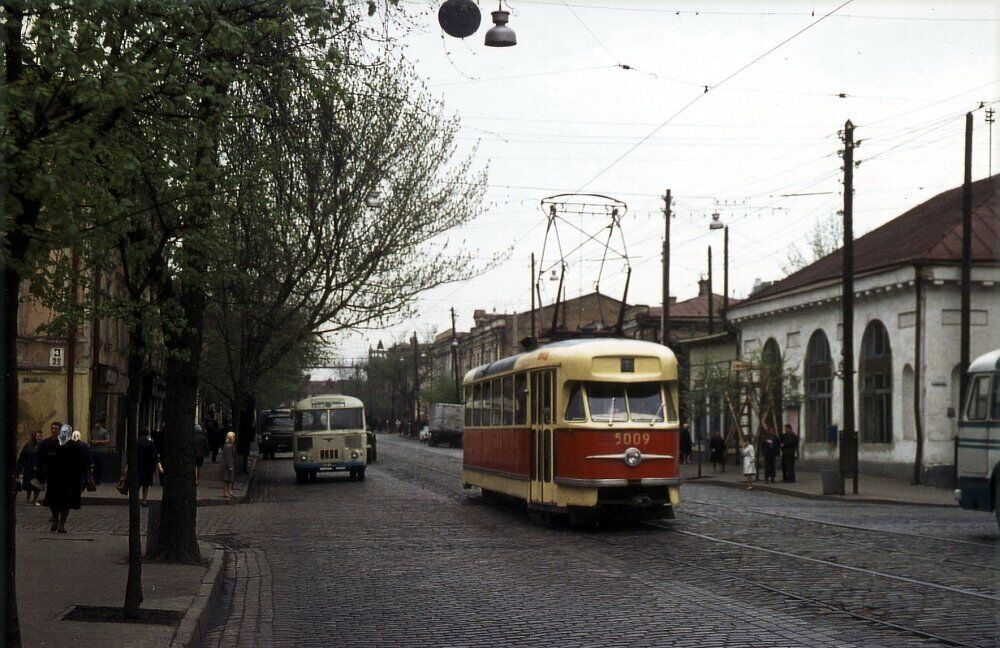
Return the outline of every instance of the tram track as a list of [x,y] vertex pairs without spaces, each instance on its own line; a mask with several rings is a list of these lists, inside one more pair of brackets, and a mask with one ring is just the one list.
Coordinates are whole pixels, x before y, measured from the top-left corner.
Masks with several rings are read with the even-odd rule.
[[[977,628],[949,613],[938,619],[934,613],[924,614],[923,609],[954,611],[958,617],[975,608],[996,609],[1000,597],[925,579],[899,575],[833,560],[826,560],[678,528],[678,523],[648,522],[642,527],[667,532],[689,540],[686,546],[673,542],[666,553],[661,545],[650,547],[647,536],[621,536],[611,532],[574,532],[578,536],[623,552],[621,559],[627,562],[634,553],[654,558],[653,564],[682,566],[695,573],[685,576],[691,585],[704,587],[705,573],[741,588],[749,598],[753,591],[765,591],[784,600],[824,610],[893,632],[943,645],[977,648],[999,645],[995,626],[981,625]],[[814,525],[875,533],[879,530],[845,524],[824,522],[770,511],[742,509],[700,501],[691,501],[699,506],[720,508]],[[777,560],[794,562],[799,578],[777,582],[759,565],[767,563],[761,556],[770,556]],[[454,479],[460,477],[460,465],[449,468],[393,454],[392,459],[416,468]],[[894,535],[983,547],[992,545],[911,533],[886,531]],[[718,517],[691,512],[690,516],[717,522]],[[457,493],[451,498],[458,503],[469,498]],[[563,528],[558,524],[542,520],[549,528]],[[863,542],[857,546],[861,550],[871,547]],[[928,554],[906,554],[926,559]],[[878,551],[892,552],[891,548],[879,547]]]

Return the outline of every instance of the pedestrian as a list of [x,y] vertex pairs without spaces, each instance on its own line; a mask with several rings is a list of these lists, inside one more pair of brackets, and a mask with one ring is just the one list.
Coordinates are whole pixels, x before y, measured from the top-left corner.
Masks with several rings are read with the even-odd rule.
[[[158,427],[149,433],[156,451],[157,458],[164,456],[165,452],[165,431],[162,427]],[[161,471],[158,476],[159,485],[163,486],[163,474]]]
[[692,438],[688,423],[684,423],[681,427],[680,434],[680,463],[685,464],[690,463],[693,445]]
[[784,426],[784,432],[781,436],[780,440],[783,481],[793,483],[796,481],[795,470],[795,463],[797,456],[799,445],[799,439],[797,434],[793,430],[791,425],[786,423]]
[[81,476],[85,474],[86,468],[84,456],[79,444],[72,440],[72,431],[70,425],[62,425],[59,429],[57,435],[44,440],[39,445],[39,468],[45,478],[46,486],[44,504],[52,512],[50,532],[68,533],[65,526],[70,510],[81,508]]
[[89,434],[89,441],[94,460],[93,471],[93,475],[95,486],[100,484],[102,480],[104,465],[104,461],[108,458],[111,447],[110,433],[104,426],[103,419],[95,419],[94,425]]
[[724,462],[725,446],[725,442],[719,431],[715,431],[710,439],[710,458],[713,468],[713,472],[716,472],[717,465],[721,464],[724,472],[725,468]]
[[222,449],[222,466],[223,497],[227,499],[232,498],[233,485],[235,476],[236,460],[236,445],[235,447],[236,436],[234,432],[227,433],[225,443]]
[[21,449],[16,466],[16,474],[21,476],[21,482],[25,495],[25,502],[39,506],[38,497],[41,490],[38,486],[39,482],[36,478],[36,471],[38,460],[38,446],[42,440],[42,434],[39,430]]
[[208,426],[206,432],[211,452],[212,464],[217,463],[217,459],[219,451],[223,444],[223,434],[218,421],[214,418],[210,418],[207,422]]
[[200,475],[200,471],[203,466],[205,457],[209,454],[210,448],[208,438],[202,425],[196,424],[194,427],[194,444],[195,466],[195,485],[199,485]]
[[743,472],[746,482],[746,490],[753,490],[753,481],[756,475],[756,457],[752,437],[748,435],[745,440],[743,448],[741,452],[743,461]]
[[88,482],[93,482],[94,466],[94,460],[93,453],[89,444],[82,440],[82,434],[78,431],[73,431],[71,439],[78,444],[83,455],[86,468],[85,472],[81,477],[81,489],[87,488]]
[[769,482],[774,483],[776,474],[776,461],[781,451],[780,442],[773,430],[766,430],[762,428],[760,433],[761,435],[761,449],[764,459],[764,470],[765,482]]
[[93,447],[105,447],[110,445],[110,432],[105,428],[103,419],[98,418],[94,420],[94,425],[89,435],[90,443]]
[[162,475],[164,471],[156,445],[152,439],[148,428],[143,428],[141,435],[137,441],[137,461],[138,483],[141,489],[140,506],[147,506],[147,502],[149,487],[153,484],[154,472]]

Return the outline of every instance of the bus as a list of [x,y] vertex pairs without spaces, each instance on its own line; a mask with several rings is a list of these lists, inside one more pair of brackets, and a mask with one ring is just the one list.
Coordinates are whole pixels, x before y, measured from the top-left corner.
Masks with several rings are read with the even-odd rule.
[[463,479],[465,488],[479,487],[487,500],[500,495],[524,501],[529,509],[567,515],[574,521],[590,521],[610,514],[649,519],[674,517],[674,509],[679,503],[679,441],[677,365],[674,353],[665,346],[649,342],[623,339],[598,338],[560,341],[470,370],[464,378],[465,412]]
[[957,487],[954,495],[962,508],[995,512],[997,523],[1000,528],[1000,348],[977,358],[969,366],[966,400],[963,406],[958,424],[957,453]]
[[351,480],[364,481],[367,461],[364,405],[360,399],[344,395],[330,394],[315,396],[300,401],[292,408],[293,428],[293,465],[297,482],[314,481],[320,471],[348,471]]

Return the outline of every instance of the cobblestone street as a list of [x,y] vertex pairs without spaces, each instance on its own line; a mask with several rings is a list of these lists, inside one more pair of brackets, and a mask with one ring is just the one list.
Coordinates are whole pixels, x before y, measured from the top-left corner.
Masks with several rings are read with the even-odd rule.
[[530,519],[523,511],[487,505],[460,485],[461,451],[421,446],[412,440],[382,436],[379,463],[370,467],[367,482],[352,482],[340,475],[297,487],[288,460],[260,462],[253,503],[230,507],[206,507],[199,512],[203,533],[232,550],[224,600],[213,616],[206,646],[446,645],[855,646],[1000,645],[1000,544],[991,517],[951,509],[808,502],[766,493],[746,493],[709,486],[685,485],[679,520],[638,527],[579,531]]

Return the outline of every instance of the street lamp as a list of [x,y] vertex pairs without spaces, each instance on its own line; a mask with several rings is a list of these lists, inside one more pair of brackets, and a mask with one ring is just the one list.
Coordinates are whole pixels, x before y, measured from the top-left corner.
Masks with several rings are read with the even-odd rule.
[[495,26],[486,32],[485,41],[485,45],[489,47],[507,47],[516,45],[516,37],[515,33],[507,24],[509,17],[509,12],[502,9],[502,3],[497,11],[490,12]]
[[[719,213],[715,211],[712,215],[712,221],[709,225],[709,229],[713,231],[721,229],[724,231],[724,257],[723,261],[724,267],[724,288],[722,314],[722,319],[724,326],[728,312],[729,286],[729,243],[728,226],[721,222]],[[709,295],[710,301],[713,297]]]

